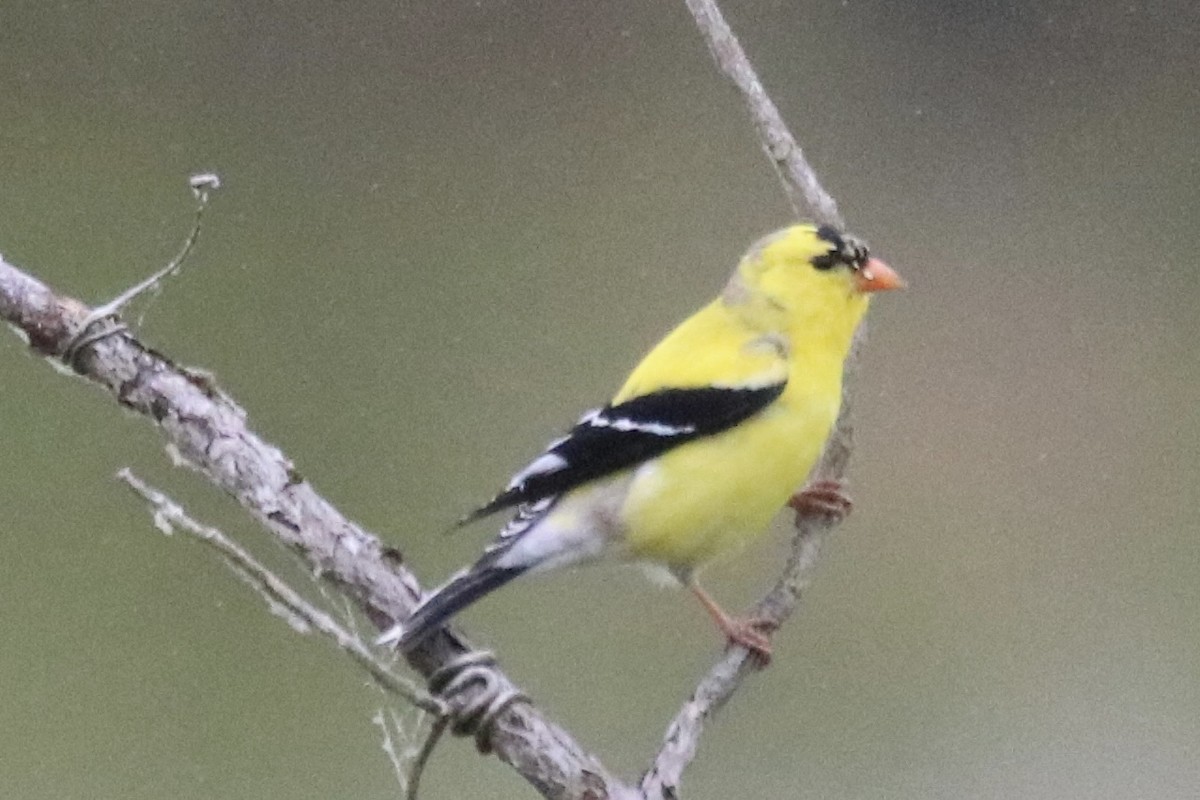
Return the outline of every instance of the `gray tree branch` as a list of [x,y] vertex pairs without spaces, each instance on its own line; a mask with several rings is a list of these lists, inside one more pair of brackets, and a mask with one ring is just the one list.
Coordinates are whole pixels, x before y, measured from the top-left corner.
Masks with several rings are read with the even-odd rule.
[[775,168],[796,216],[840,227],[843,223],[836,202],[825,190],[762,84],[757,74],[714,0],[684,0],[704,38],[719,69],[733,81],[745,101],[764,152]]
[[446,713],[443,703],[403,676],[398,674],[364,643],[360,637],[350,632],[329,614],[315,607],[282,579],[266,567],[247,550],[213,526],[202,524],[187,513],[177,502],[140,479],[128,468],[121,468],[116,475],[151,506],[156,527],[169,536],[179,529],[215,550],[234,573],[255,590],[273,610],[299,632],[317,631],[331,640],[343,650],[387,692],[397,695],[425,712],[439,716]]
[[[119,404],[153,419],[177,454],[237,500],[270,531],[301,555],[314,569],[356,601],[380,630],[407,616],[421,595],[420,587],[398,553],[343,517],[298,474],[284,453],[249,430],[246,412],[202,374],[180,367],[123,331],[95,340],[72,356],[72,366],[78,373],[109,390]],[[745,650],[733,648],[712,667],[669,726],[661,749],[636,791],[618,780],[564,731],[527,704],[513,705],[500,716],[489,740],[496,753],[546,797],[561,800],[645,797],[653,800],[678,797],[682,773],[694,757],[706,723],[753,670]],[[713,0],[685,0],[718,65],[742,92],[762,143],[797,214],[840,226],[841,220],[835,201],[824,191]],[[0,318],[10,323],[38,354],[58,360],[76,338],[91,310],[80,302],[63,297],[0,258]],[[831,525],[800,518],[784,572],[756,608],[760,615],[781,624],[793,613]],[[841,478],[852,449],[848,390],[857,355],[848,358],[842,412],[814,477]],[[412,666],[426,677],[471,648],[457,633],[449,630],[433,637],[408,657]],[[513,684],[496,669],[495,682],[511,690]],[[477,699],[468,692],[457,700],[465,704]]]
[[[234,498],[269,531],[299,554],[317,573],[354,599],[380,630],[406,617],[419,599],[422,589],[397,552],[344,517],[306,481],[280,449],[260,437],[250,429],[246,412],[206,376],[173,363],[169,358],[144,346],[129,331],[119,331],[77,351],[71,364],[77,373],[107,390],[119,404],[153,421],[176,455]],[[573,800],[629,797],[633,792],[610,774],[563,729],[553,724],[528,703],[511,706],[498,718],[489,741],[496,754],[550,799]],[[0,258],[0,317],[15,329],[37,354],[57,361],[74,341],[92,309],[76,300],[56,294],[41,282]],[[446,630],[410,655],[410,664],[426,677],[454,658],[471,650],[457,633]],[[454,700],[466,704],[477,700],[484,687],[470,688]],[[512,688],[508,678],[495,669],[495,685]]]
[[[840,227],[843,223],[834,199],[827,193],[764,88],[743,49],[726,22],[715,0],[684,0],[720,69],[735,85],[745,101],[766,154],[773,164],[797,215]],[[725,704],[755,668],[750,655],[744,648],[732,648],[705,675],[669,725],[661,749],[640,782],[643,795],[652,800],[677,798],[683,772],[695,757],[707,721]],[[823,542],[836,523],[797,516],[792,545],[781,576],[757,605],[754,614],[780,627],[793,613],[817,563]],[[851,420],[851,389],[857,366],[858,351],[865,336],[865,328],[859,328],[846,364],[841,408],[835,427],[812,477],[842,480],[853,448],[853,428]]]

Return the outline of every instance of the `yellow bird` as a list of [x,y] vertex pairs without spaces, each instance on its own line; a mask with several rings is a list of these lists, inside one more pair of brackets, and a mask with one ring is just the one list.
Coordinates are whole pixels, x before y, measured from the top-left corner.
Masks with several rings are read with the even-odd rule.
[[585,413],[576,425],[512,478],[502,492],[459,522],[464,524],[515,505],[515,516],[476,562],[427,595],[412,615],[378,640],[410,649],[464,608],[520,575],[586,562],[611,552],[626,560],[660,565],[696,594],[728,639],[769,659],[769,641],[758,621],[731,618],[698,586],[699,568],[761,534],[784,504],[835,511],[849,507],[835,484],[821,483],[795,495],[821,453],[839,410],[844,359],[873,292],[903,287],[902,279],[859,241],[828,226],[802,224],[785,228],[756,242],[743,257],[720,296],[674,329],[644,358],[607,406]]

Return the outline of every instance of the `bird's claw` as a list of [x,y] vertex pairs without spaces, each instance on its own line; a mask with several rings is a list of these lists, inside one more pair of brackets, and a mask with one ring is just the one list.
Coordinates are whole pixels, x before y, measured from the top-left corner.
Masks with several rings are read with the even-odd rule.
[[723,628],[730,646],[739,646],[745,648],[760,669],[769,666],[772,656],[771,634],[778,629],[778,623],[774,620],[764,617],[753,616],[744,618],[728,618]]
[[818,480],[792,495],[787,504],[791,508],[797,512],[797,521],[808,518],[816,518],[832,523],[839,523],[847,517],[853,508],[853,501],[845,494],[841,481],[831,480]]

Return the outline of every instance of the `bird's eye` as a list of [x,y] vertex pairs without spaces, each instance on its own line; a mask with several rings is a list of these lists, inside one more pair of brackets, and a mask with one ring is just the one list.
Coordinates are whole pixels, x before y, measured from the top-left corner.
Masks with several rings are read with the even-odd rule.
[[844,263],[838,250],[832,250],[828,252],[814,257],[811,262],[816,269],[824,271],[832,268],[840,263]]
[[840,233],[830,225],[823,225],[817,229],[817,237],[830,245],[830,250],[813,258],[812,263],[815,268],[822,271],[828,270],[843,262],[842,254],[845,248],[845,243]]

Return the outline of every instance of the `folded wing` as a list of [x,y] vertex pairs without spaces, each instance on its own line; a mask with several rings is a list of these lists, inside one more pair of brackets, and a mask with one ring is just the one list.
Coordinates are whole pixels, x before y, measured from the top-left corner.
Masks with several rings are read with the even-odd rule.
[[512,506],[534,504],[561,494],[586,483],[647,461],[689,441],[726,431],[767,408],[783,391],[786,381],[762,385],[726,387],[665,388],[586,413],[567,435],[552,442],[545,451],[511,479],[503,491],[462,519],[459,524],[465,524]]

